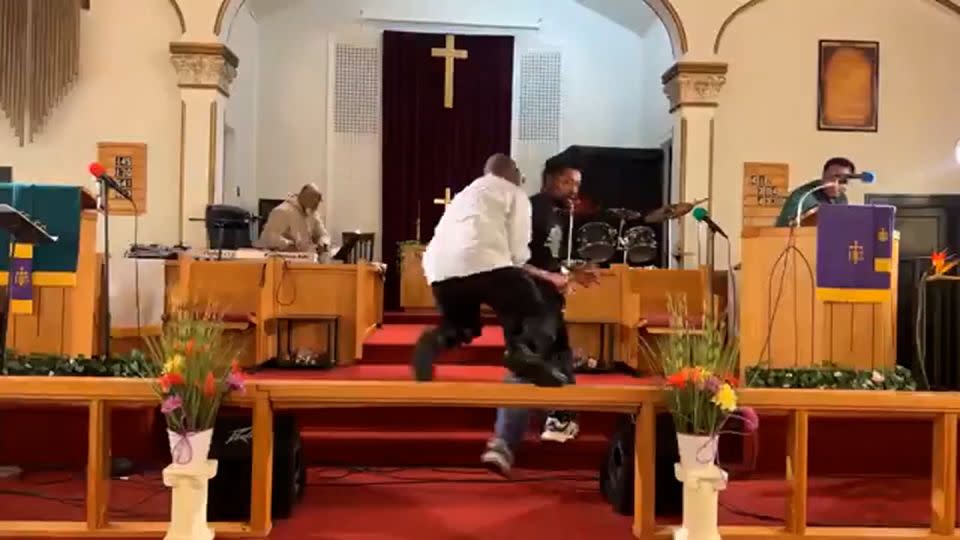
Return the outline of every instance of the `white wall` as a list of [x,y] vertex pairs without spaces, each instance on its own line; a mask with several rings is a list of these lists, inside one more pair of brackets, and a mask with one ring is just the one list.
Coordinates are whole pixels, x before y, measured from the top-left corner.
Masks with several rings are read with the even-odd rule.
[[[147,213],[140,218],[139,237],[140,242],[177,243],[180,103],[176,74],[170,60],[169,43],[179,38],[181,31],[177,17],[168,0],[96,0],[90,10],[81,13],[80,77],[78,81],[51,114],[44,131],[36,136],[34,141],[21,148],[7,119],[0,114],[0,163],[14,166],[14,181],[81,185],[96,189],[86,170],[89,163],[97,158],[97,142],[142,142],[147,144],[148,176]],[[133,218],[117,216],[111,219],[111,249],[117,254],[133,241]]]
[[[729,194],[713,201],[714,217],[737,239],[741,226],[742,171],[745,160],[789,163],[792,187],[819,176],[823,160],[836,155],[848,156],[861,168],[877,172],[878,181],[869,191],[887,193],[954,193],[960,190],[960,169],[954,161],[953,150],[960,133],[960,109],[956,106],[960,77],[960,47],[956,46],[960,28],[960,17],[932,1],[913,0],[803,0],[768,0],[745,12],[731,24],[721,44],[720,54],[729,64],[728,81],[721,94],[716,127],[714,193]],[[880,45],[879,131],[875,133],[819,132],[816,128],[818,40],[831,38],[878,41]],[[862,202],[865,190],[861,185],[851,185],[851,202]]]
[[248,6],[244,4],[234,19],[226,39],[226,44],[240,59],[237,76],[230,89],[231,96],[225,109],[225,124],[233,133],[232,137],[225,134],[224,177],[223,202],[256,211],[257,201],[257,119],[259,80],[259,34],[258,25]]
[[[316,181],[325,192],[328,227],[336,238],[341,231],[359,229],[380,231],[380,135],[342,136],[328,130],[331,44],[337,42],[378,47],[383,28],[431,32],[515,34],[517,56],[527,51],[561,51],[563,111],[560,141],[530,144],[514,140],[513,151],[529,180],[528,189],[537,190],[543,160],[573,144],[631,147],[659,146],[659,138],[648,133],[645,126],[644,79],[649,74],[644,65],[643,38],[572,0],[489,0],[485,2],[445,2],[441,0],[330,0],[320,3],[302,1],[259,18],[261,49],[257,178],[259,197],[282,197],[309,181]],[[361,9],[368,16],[468,23],[529,25],[542,19],[539,31],[458,27],[447,24],[386,24],[360,20]],[[664,68],[656,68],[656,86]],[[662,47],[670,51],[664,31]]]
[[674,121],[669,109],[669,101],[664,93],[661,77],[675,62],[665,26],[658,20],[648,26],[642,35],[643,75],[640,80],[642,85],[642,128],[646,138],[645,147],[657,148],[672,137]]

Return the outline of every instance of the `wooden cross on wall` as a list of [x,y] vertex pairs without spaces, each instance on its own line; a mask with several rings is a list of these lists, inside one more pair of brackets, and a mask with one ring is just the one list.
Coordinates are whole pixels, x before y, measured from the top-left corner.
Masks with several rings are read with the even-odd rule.
[[445,63],[444,80],[444,107],[449,109],[453,108],[454,82],[454,70],[455,60],[464,60],[468,58],[468,51],[464,50],[459,50],[455,48],[455,35],[445,35],[445,48],[431,48],[431,57],[444,58]]

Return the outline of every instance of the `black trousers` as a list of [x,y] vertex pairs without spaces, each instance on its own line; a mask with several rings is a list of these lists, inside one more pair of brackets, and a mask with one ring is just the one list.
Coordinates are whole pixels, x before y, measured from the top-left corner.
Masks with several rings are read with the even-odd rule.
[[481,307],[484,303],[493,309],[502,325],[508,349],[523,346],[547,360],[551,357],[558,328],[554,311],[546,303],[541,290],[527,272],[517,267],[508,267],[462,277],[448,279],[434,283],[432,289],[441,317],[440,331],[445,340],[445,347],[450,348],[469,343],[482,332]]
[[[574,357],[564,316],[565,304],[565,296],[550,283],[543,280],[535,279],[534,280],[544,300],[548,323],[553,327],[554,340],[549,350],[547,360],[565,375],[569,384],[575,384],[574,363]],[[548,416],[555,418],[563,422],[575,417],[570,411],[548,411]]]

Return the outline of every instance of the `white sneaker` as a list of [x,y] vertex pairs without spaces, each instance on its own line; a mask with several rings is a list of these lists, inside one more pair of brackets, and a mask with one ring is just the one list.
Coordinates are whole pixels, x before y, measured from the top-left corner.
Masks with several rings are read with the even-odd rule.
[[503,439],[493,438],[487,444],[487,448],[481,457],[481,461],[486,468],[504,477],[508,477],[510,473],[514,459],[511,451],[507,443]]
[[579,432],[579,426],[576,420],[571,419],[562,420],[552,416],[547,418],[541,437],[541,441],[564,443],[576,437]]

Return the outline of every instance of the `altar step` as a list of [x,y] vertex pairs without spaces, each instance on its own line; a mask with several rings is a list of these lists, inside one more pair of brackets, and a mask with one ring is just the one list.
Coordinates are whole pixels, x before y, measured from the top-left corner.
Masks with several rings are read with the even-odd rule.
[[[416,342],[422,332],[437,323],[440,318],[430,319],[424,316],[424,322],[418,324],[402,323],[385,323],[374,331],[363,343],[361,364],[410,364]],[[443,353],[436,362],[442,364],[502,365],[504,346],[502,330],[499,326],[490,324],[483,327],[481,336],[468,345]]]

